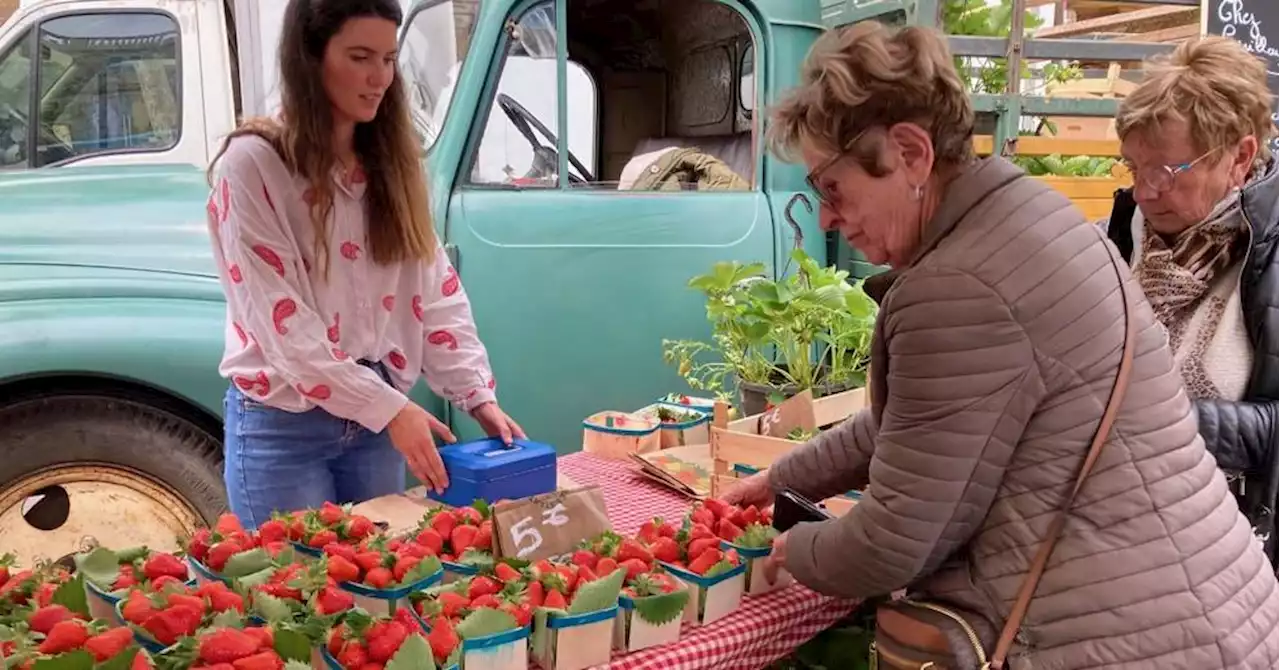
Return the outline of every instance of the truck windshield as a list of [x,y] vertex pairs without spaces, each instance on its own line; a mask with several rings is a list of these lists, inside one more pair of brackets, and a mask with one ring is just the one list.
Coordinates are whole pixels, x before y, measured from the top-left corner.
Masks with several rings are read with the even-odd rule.
[[400,53],[400,67],[410,101],[414,124],[422,142],[424,151],[433,145],[444,119],[454,82],[468,47],[478,7],[478,0],[445,0],[423,5],[410,15],[403,37]]

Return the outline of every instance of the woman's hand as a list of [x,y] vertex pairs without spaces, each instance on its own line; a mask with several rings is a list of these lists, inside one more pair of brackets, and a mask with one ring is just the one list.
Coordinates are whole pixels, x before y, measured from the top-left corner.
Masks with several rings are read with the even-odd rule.
[[394,447],[404,455],[413,475],[440,495],[449,484],[449,480],[435,443],[433,433],[449,443],[455,442],[456,438],[445,424],[414,402],[409,400],[387,426],[388,433]]
[[771,585],[776,583],[778,570],[785,567],[786,557],[786,544],[788,533],[784,532],[773,539],[771,552],[766,558],[764,565],[764,572],[767,583]]
[[724,502],[742,507],[752,505],[763,508],[773,504],[773,492],[769,482],[767,472],[760,472],[749,477],[734,486],[720,497]]
[[501,409],[496,402],[486,402],[472,410],[471,414],[488,436],[493,437],[499,437],[506,445],[510,445],[515,438],[527,438],[522,428]]

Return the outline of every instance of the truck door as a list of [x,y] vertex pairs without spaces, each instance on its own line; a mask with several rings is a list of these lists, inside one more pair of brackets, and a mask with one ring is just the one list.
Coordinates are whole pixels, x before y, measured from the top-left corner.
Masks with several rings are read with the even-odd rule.
[[[685,285],[691,277],[709,271],[716,261],[736,259],[774,263],[775,241],[769,201],[765,196],[760,127],[740,101],[740,65],[744,49],[763,50],[762,32],[740,5],[700,0],[637,12],[632,0],[482,2],[470,51],[451,90],[450,110],[438,136],[430,140],[435,205],[447,198],[444,229],[492,360],[502,405],[534,438],[554,444],[564,453],[579,449],[582,418],[600,409],[636,409],[683,384],[660,358],[663,338],[709,338],[702,296]],[[476,435],[470,420],[453,425],[460,437]],[[422,10],[407,25],[411,34],[426,17]],[[435,118],[439,109],[419,110],[419,119]],[[425,36],[415,50],[431,53]],[[432,97],[429,85],[415,99]]]

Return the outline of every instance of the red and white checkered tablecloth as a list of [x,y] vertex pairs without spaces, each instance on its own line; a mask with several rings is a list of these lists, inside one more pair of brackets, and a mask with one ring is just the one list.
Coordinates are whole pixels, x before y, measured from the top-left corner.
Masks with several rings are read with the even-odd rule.
[[[820,595],[798,584],[759,596],[744,598],[742,605],[732,614],[706,626],[685,625],[678,642],[627,654],[616,653],[608,666],[599,666],[611,670],[755,670],[789,654],[801,645],[851,612],[855,602]],[[602,490],[615,531],[625,534],[635,533],[643,522],[657,515],[676,522],[690,506],[690,500],[647,479],[630,463],[602,458],[584,451],[559,458],[559,471],[580,485],[598,485]]]

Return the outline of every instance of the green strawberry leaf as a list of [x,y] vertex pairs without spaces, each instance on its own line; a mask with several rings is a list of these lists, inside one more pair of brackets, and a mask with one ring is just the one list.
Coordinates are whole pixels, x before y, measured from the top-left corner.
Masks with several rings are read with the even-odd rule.
[[75,577],[61,584],[52,595],[52,602],[64,606],[73,613],[81,614],[87,619],[90,615],[84,584],[84,577],[78,573]]
[[97,666],[97,670],[130,670],[134,659],[138,653],[142,653],[140,648],[135,645],[131,645],[123,650],[107,661]]
[[634,613],[646,622],[656,626],[667,623],[681,616],[689,600],[690,594],[686,588],[669,593],[638,598],[633,599],[634,605]]
[[411,584],[423,579],[442,570],[443,566],[438,557],[434,556],[429,556],[424,558],[412,569],[406,573],[400,584],[405,585]]
[[243,615],[235,609],[228,609],[214,616],[209,625],[210,628],[217,628],[226,627],[239,629],[243,629],[245,623]]
[[482,572],[488,571],[493,569],[495,563],[495,559],[491,553],[472,548],[468,548],[456,559],[458,564],[470,566],[477,568]]
[[776,528],[757,523],[747,525],[744,531],[733,543],[738,546],[749,548],[758,549],[770,547],[774,538],[779,534]]
[[251,550],[238,553],[230,557],[223,569],[222,576],[231,579],[241,578],[264,570],[272,567],[273,563],[269,554],[261,548],[256,548]]
[[293,609],[282,599],[261,591],[254,591],[252,597],[252,604],[251,611],[269,623],[293,621]]
[[297,631],[282,627],[274,630],[273,637],[275,650],[282,659],[310,663],[312,654],[312,645],[307,636]]
[[148,547],[142,545],[140,546],[130,547],[118,550],[115,553],[117,559],[120,564],[129,563],[145,558],[151,553]]
[[471,506],[481,513],[482,519],[487,519],[491,518],[491,508],[486,500],[478,498],[474,500]]
[[622,586],[627,574],[625,569],[619,568],[609,575],[579,586],[567,611],[571,614],[581,614],[598,611],[616,605]]
[[287,660],[284,666],[284,670],[312,670],[310,663],[306,663],[294,660]]
[[403,643],[384,668],[388,670],[435,670],[436,666],[433,653],[427,640],[422,635],[410,635]]
[[120,564],[127,561],[121,561],[119,554],[109,549],[99,546],[89,552],[75,555],[76,573],[83,576],[105,591],[110,591],[119,576]]
[[344,625],[351,633],[354,638],[358,639],[362,639],[366,630],[371,626],[374,621],[373,617],[365,610],[359,607],[355,607],[347,611],[343,620]]
[[268,583],[277,570],[273,565],[269,567],[235,579],[234,583],[242,587],[252,587],[259,586]]
[[92,670],[95,662],[92,654],[88,651],[82,649],[47,658],[42,658],[34,663],[33,670]]
[[712,578],[725,573],[737,567],[733,563],[723,558],[722,560],[710,567],[702,576],[706,578]]
[[482,607],[473,611],[458,624],[455,629],[458,635],[464,639],[475,639],[515,629],[519,626],[514,617],[507,612],[486,607]]

